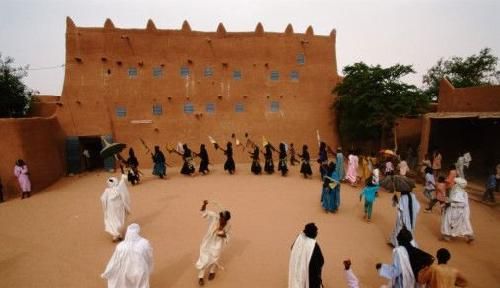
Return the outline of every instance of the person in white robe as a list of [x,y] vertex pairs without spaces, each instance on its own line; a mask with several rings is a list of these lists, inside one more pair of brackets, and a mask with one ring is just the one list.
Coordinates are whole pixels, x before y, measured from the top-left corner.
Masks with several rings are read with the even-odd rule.
[[359,281],[355,274],[354,273],[351,268],[351,260],[349,259],[343,261],[344,267],[345,268],[344,272],[346,280],[347,286],[349,288],[359,288]]
[[118,244],[104,272],[101,277],[108,280],[108,288],[149,288],[149,277],[153,270],[153,250],[148,240],[139,235],[140,225],[133,223],[128,226],[124,241]]
[[397,237],[398,246],[393,249],[392,256],[392,264],[385,264],[377,263],[376,268],[380,276],[389,279],[387,286],[383,286],[381,287],[400,288],[413,288],[417,287],[416,280],[413,272],[407,247],[411,246],[412,237],[410,232],[406,229],[402,229]]
[[124,228],[126,215],[130,214],[130,201],[129,192],[126,183],[127,179],[127,175],[123,174],[119,180],[115,177],[110,177],[107,181],[108,186],[102,194],[101,199],[104,215],[105,231],[112,235],[114,242],[122,239],[121,233]]
[[321,274],[324,260],[321,250],[316,240],[318,229],[314,223],[308,223],[305,227],[302,233],[298,235],[292,247],[290,256],[289,265],[288,288],[318,288],[323,287]]
[[470,219],[470,209],[469,205],[468,194],[465,190],[468,182],[464,179],[459,177],[455,179],[455,184],[451,190],[446,210],[445,211],[442,216],[441,231],[444,240],[448,240],[452,237],[465,237],[468,243],[474,240],[473,231]]
[[204,286],[204,279],[207,268],[209,272],[208,280],[213,280],[215,277],[217,268],[221,267],[219,262],[222,252],[230,239],[231,226],[229,222],[231,215],[229,211],[224,210],[219,213],[207,210],[208,201],[205,200],[200,210],[202,217],[208,220],[208,229],[204,237],[200,246],[200,255],[195,266],[199,270],[198,277],[198,282],[200,286]]
[[[400,198],[395,203],[397,214],[395,226],[393,231],[390,237],[390,244],[394,247],[398,246],[397,236],[401,230],[404,225],[412,234],[414,236],[415,229],[417,216],[420,209],[420,205],[413,192],[401,192]],[[415,247],[417,242],[413,241]]]
[[468,152],[466,153],[464,153],[459,156],[456,163],[455,164],[457,172],[457,176],[461,178],[465,179],[465,175],[464,170],[465,168],[469,168],[470,163],[472,159],[470,153]]

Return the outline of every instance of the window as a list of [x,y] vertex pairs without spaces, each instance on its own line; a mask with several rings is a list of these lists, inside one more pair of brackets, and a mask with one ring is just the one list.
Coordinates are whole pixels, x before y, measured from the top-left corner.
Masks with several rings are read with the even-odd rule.
[[209,77],[213,76],[213,71],[212,67],[208,66],[206,67],[205,67],[204,71],[204,75],[205,77]]
[[305,63],[305,57],[303,53],[299,53],[298,55],[297,53],[296,60],[297,64],[302,65],[306,64]]
[[239,70],[234,70],[233,73],[233,79],[236,80],[241,80],[242,76],[241,71]]
[[244,112],[244,104],[242,103],[236,103],[235,106],[235,112]]
[[271,104],[270,109],[271,107],[271,112],[279,112],[280,108],[279,102],[277,101],[272,101]]
[[126,117],[127,112],[125,107],[121,106],[117,106],[119,107],[116,107],[116,116],[122,118],[122,117]]
[[213,103],[208,103],[206,106],[206,112],[209,113],[214,113],[215,111],[215,104]]
[[191,103],[185,103],[184,106],[184,113],[188,114],[192,114],[194,111],[194,105]]
[[129,78],[135,78],[139,75],[138,74],[137,68],[133,67],[129,67],[131,68],[128,68],[128,74]]
[[181,77],[185,78],[189,77],[190,73],[189,67],[185,66],[182,66],[180,70],[180,73]]
[[153,104],[153,108],[152,109],[153,115],[158,115],[156,116],[162,115],[162,105],[160,104]]
[[293,81],[298,81],[299,79],[299,73],[296,71],[291,71],[290,75],[290,79]]
[[163,68],[161,67],[154,67],[152,70],[153,77],[156,78],[161,78],[163,75]]
[[280,76],[279,71],[271,71],[270,79],[274,81],[275,81],[279,80]]

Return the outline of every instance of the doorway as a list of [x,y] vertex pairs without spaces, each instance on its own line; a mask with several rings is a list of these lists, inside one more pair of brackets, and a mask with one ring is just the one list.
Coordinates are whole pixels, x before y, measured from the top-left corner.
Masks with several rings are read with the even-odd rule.
[[89,171],[96,170],[104,168],[104,160],[100,157],[100,152],[102,148],[102,142],[100,136],[80,136],[79,139],[81,153],[82,157],[81,170],[84,171]]

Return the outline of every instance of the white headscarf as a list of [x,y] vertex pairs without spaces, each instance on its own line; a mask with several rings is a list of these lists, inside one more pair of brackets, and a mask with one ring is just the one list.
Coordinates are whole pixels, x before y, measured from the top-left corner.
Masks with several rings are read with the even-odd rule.
[[141,239],[143,238],[139,235],[140,230],[140,226],[138,224],[134,223],[133,223],[128,226],[124,241],[125,242],[135,242]]
[[117,178],[115,177],[111,177],[109,178],[108,178],[107,182],[108,188],[112,188],[118,186],[119,183]]

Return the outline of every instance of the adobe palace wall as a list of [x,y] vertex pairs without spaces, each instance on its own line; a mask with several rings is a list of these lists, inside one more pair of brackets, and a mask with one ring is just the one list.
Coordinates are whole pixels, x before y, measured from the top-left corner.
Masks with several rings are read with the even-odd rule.
[[[221,23],[215,32],[192,31],[188,23],[184,22],[180,30],[157,29],[150,19],[145,29],[119,29],[108,18],[102,28],[77,27],[68,17],[66,37],[66,67],[61,103],[57,110],[57,116],[65,133],[69,136],[89,136],[112,135],[114,141],[125,143],[135,149],[143,168],[152,164],[140,141],[141,137],[151,147],[159,144],[164,151],[167,143],[173,146],[178,142],[187,143],[196,152],[200,143],[206,143],[212,163],[222,162],[224,158],[221,152],[215,152],[207,139],[210,134],[223,146],[230,139],[233,132],[243,145],[246,141],[244,134],[249,132],[250,138],[261,146],[263,135],[277,148],[279,141],[294,142],[299,152],[303,144],[308,144],[313,158],[317,151],[316,129],[320,132],[321,138],[335,149],[338,142],[335,116],[330,110],[335,98],[332,91],[338,81],[335,45],[335,29],[329,36],[316,36],[310,26],[305,33],[295,33],[289,24],[284,33],[265,32],[260,22],[253,32],[228,32]],[[239,148],[235,148],[235,161],[250,162],[249,156]],[[167,155],[168,162],[178,164],[181,157]]]
[[55,115],[48,117],[18,118],[6,118],[0,119],[0,131],[2,131],[2,141],[0,141],[0,151],[3,151],[0,163],[0,174],[4,188],[4,198],[11,198],[20,195],[19,185],[16,178],[13,173],[16,160],[22,159],[27,163],[30,174],[30,178],[33,192],[39,191],[55,182],[61,177],[65,175],[64,146],[64,134]]
[[439,100],[437,112],[500,112],[500,85],[492,86],[485,86],[461,88],[455,88],[446,78],[440,81]]

